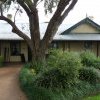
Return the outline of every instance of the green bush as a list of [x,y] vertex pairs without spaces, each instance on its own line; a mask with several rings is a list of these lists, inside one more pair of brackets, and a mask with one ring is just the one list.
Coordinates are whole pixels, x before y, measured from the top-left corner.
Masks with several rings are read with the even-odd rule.
[[40,72],[44,69],[45,65],[43,62],[33,61],[35,62],[26,63],[24,66],[24,67],[32,69],[34,69],[36,74]]
[[86,81],[92,84],[95,84],[100,83],[100,71],[99,70],[92,67],[91,68],[87,67],[80,69],[79,72],[79,79],[83,81]]
[[100,70],[100,58],[97,58],[94,62],[94,66],[95,68]]
[[0,57],[0,67],[2,67],[4,63],[4,59],[1,55]]
[[36,74],[34,70],[33,69],[29,69],[25,67],[23,67],[20,73],[19,79],[21,84],[21,86],[24,90],[24,88],[29,86],[33,84],[33,76],[37,75]]
[[62,50],[52,50],[49,57],[48,56],[47,63],[47,67],[51,68],[58,67],[70,66],[70,67],[74,66],[77,67],[81,67],[82,66],[80,57],[78,53],[74,52],[65,52],[67,51],[63,52]]
[[82,98],[95,93],[98,91],[100,91],[100,84],[98,85],[92,85],[86,82],[79,82],[75,84],[69,88],[64,89],[56,88],[58,89],[51,88],[53,89],[49,88],[48,89],[46,88],[37,86],[33,84],[33,81],[35,77],[38,74],[33,73],[35,72],[31,70],[33,69],[28,68],[30,69],[25,68],[27,67],[23,67],[20,73],[20,83],[22,88],[25,92],[28,98],[28,100],[82,100]]
[[73,83],[68,83],[69,79],[68,81],[68,77],[69,77],[67,73],[62,73],[59,69],[55,68],[50,70],[46,72],[44,72],[44,73],[40,75],[41,76],[37,78],[34,83],[35,83],[36,87],[37,86],[48,88],[53,88],[51,89],[56,88],[66,88],[67,84],[68,85]]
[[95,62],[97,58],[95,54],[89,51],[84,51],[86,52],[82,52],[80,55],[82,62],[83,66],[92,67],[94,67],[94,62]]
[[[99,70],[91,67],[86,66],[88,67],[83,68],[81,62],[82,62],[80,58],[81,57],[78,53],[70,52],[64,52],[60,50],[54,50],[50,51],[50,54],[46,62],[46,64],[41,67],[41,63],[38,64],[38,62],[33,64],[31,63],[25,65],[22,69],[20,73],[20,81],[22,89],[23,89],[28,97],[29,100],[82,100],[83,97],[96,93],[99,91],[100,91],[100,74]],[[97,63],[93,64],[98,67],[97,62],[99,62],[99,57],[97,60],[97,58],[93,60]],[[39,66],[39,68],[36,67]],[[42,69],[43,67],[43,71]]]
[[62,58],[63,52],[62,50],[56,49],[58,50],[54,49],[51,49],[49,52],[49,56],[46,61],[47,67],[52,68],[53,66],[53,68],[58,66],[58,64],[61,58]]
[[54,51],[54,53],[52,50],[52,54],[49,57],[47,61],[47,69],[37,77],[34,83],[38,86],[42,86],[48,88],[64,88],[69,87],[73,84],[78,81],[78,77],[79,73],[78,72],[82,65],[81,66],[81,61],[79,55],[77,53],[71,52],[61,52],[57,50],[58,51]]

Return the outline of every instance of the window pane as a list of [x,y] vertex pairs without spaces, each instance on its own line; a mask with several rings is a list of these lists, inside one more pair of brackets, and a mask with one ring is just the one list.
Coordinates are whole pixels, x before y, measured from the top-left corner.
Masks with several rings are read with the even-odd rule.
[[19,55],[20,53],[20,42],[11,42],[11,55]]
[[85,41],[84,44],[84,48],[90,50],[92,49],[92,42],[90,41]]

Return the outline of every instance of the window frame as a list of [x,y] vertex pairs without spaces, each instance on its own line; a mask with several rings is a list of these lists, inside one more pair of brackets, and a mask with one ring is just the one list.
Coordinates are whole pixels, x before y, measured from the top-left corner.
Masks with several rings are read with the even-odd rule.
[[[16,56],[20,55],[21,51],[21,45],[20,41],[13,41],[11,42],[10,43],[10,55],[12,56]],[[17,48],[17,49],[16,50],[16,48]],[[14,50],[15,50],[15,51],[14,52]]]
[[87,50],[92,50],[93,43],[91,42],[93,41],[84,41],[84,49]]
[[58,42],[52,42],[50,46],[50,48],[58,49],[59,47]]

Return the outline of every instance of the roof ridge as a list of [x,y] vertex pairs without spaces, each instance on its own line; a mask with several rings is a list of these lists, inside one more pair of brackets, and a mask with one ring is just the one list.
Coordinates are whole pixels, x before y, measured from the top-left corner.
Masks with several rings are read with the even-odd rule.
[[88,23],[95,27],[99,30],[100,30],[100,25],[90,19],[90,18],[87,17],[82,20],[78,22],[63,32],[61,33],[62,35],[69,34],[71,31],[72,30],[79,26],[80,25],[84,23]]

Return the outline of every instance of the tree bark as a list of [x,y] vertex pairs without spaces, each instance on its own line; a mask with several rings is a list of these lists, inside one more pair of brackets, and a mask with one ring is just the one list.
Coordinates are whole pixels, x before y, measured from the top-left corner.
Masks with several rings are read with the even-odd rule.
[[30,33],[30,37],[29,37],[19,29],[18,28],[13,21],[10,20],[4,16],[3,17],[3,12],[1,8],[0,9],[1,13],[0,20],[3,20],[7,22],[11,25],[13,30],[12,31],[24,39],[28,45],[31,50],[32,56],[32,61],[44,61],[46,56],[46,52],[48,49],[50,43],[52,42],[53,38],[57,31],[60,25],[63,21],[70,11],[71,10],[72,10],[78,0],[60,0],[58,4],[57,9],[55,12],[55,13],[51,19],[49,23],[46,31],[44,36],[42,40],[40,40],[40,36],[39,19],[38,12],[37,7],[36,7],[39,0],[17,0],[16,2],[24,9],[29,19],[29,25]]

